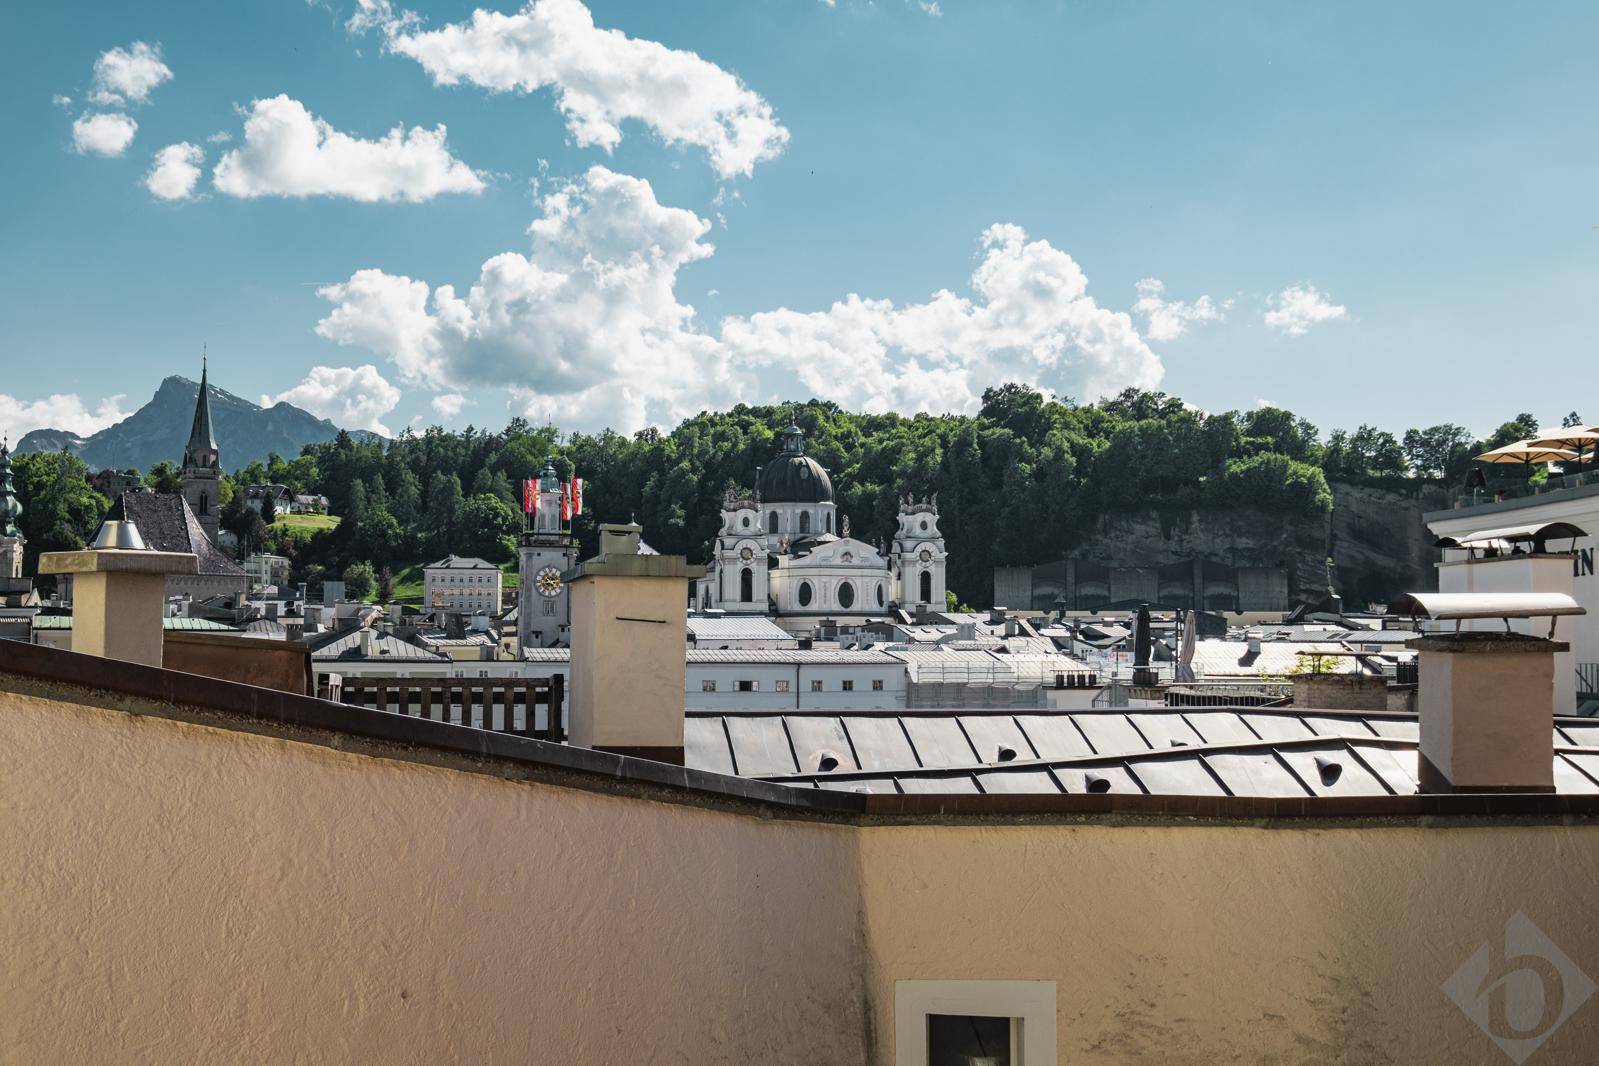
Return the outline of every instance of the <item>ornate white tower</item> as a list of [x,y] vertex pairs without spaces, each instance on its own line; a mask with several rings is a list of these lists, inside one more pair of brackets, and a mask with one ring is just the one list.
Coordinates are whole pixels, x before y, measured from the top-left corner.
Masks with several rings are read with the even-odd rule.
[[891,554],[891,561],[895,576],[896,599],[901,608],[913,611],[918,605],[925,604],[931,610],[945,610],[947,552],[938,524],[939,517],[936,496],[918,502],[908,495],[901,500],[898,521]]
[[215,544],[218,535],[221,506],[220,495],[220,456],[213,430],[208,395],[207,369],[203,359],[202,373],[191,430],[184,453],[181,474],[181,491],[208,538]]
[[22,512],[21,504],[16,498],[12,478],[8,442],[0,442],[0,589],[5,581],[20,581],[22,576],[23,555],[26,541],[17,525]]
[[733,613],[765,614],[768,608],[769,594],[769,551],[761,517],[761,504],[752,498],[737,498],[729,492],[722,507],[723,522],[715,543],[714,582],[709,590],[709,606]]
[[522,535],[519,548],[518,637],[520,649],[565,645],[570,627],[569,597],[562,575],[574,568],[575,550],[570,533],[564,532],[561,512],[562,496],[561,484],[553,463],[547,463],[537,482],[532,529]]

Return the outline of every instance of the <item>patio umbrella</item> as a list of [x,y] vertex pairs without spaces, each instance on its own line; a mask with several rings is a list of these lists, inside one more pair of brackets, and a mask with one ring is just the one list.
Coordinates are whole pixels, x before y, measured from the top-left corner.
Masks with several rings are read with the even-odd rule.
[[1599,434],[1592,427],[1574,426],[1548,432],[1540,431],[1540,435],[1527,439],[1524,443],[1531,448],[1575,449],[1577,462],[1580,470],[1584,452],[1593,452],[1599,444]]
[[1543,445],[1536,445],[1532,439],[1515,442],[1489,451],[1474,457],[1476,461],[1488,463],[1520,463],[1527,464],[1569,460],[1577,457],[1578,452],[1566,447]]
[[1192,664],[1196,648],[1197,619],[1194,610],[1189,610],[1184,614],[1180,645],[1179,646],[1177,671],[1178,679],[1184,681],[1191,681],[1195,680]]

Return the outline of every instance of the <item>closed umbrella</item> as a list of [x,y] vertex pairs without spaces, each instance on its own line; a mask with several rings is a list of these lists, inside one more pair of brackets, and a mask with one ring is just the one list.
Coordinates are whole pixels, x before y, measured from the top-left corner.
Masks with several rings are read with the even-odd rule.
[[1190,610],[1184,615],[1181,639],[1179,650],[1177,671],[1178,679],[1182,681],[1195,681],[1192,664],[1196,648],[1197,617],[1194,611]]

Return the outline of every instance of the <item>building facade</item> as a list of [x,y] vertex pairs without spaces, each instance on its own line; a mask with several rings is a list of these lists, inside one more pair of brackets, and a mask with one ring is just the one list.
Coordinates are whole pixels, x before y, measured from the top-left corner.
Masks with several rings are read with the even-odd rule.
[[270,585],[277,586],[287,583],[290,571],[290,561],[288,557],[269,553],[254,553],[245,560],[244,569],[249,578],[252,589]]
[[722,519],[705,577],[696,584],[695,601],[698,608],[733,615],[769,615],[790,632],[810,631],[824,618],[841,619],[881,616],[894,608],[914,611],[921,603],[941,610],[945,605],[947,553],[938,522],[936,499],[902,499],[892,546],[886,548],[852,537],[847,516],[838,515],[833,483],[827,470],[806,453],[803,432],[793,424],[782,433],[781,453],[757,473],[755,493],[748,496],[729,495],[723,502]]
[[423,574],[423,603],[425,609],[473,613],[481,611],[496,614],[501,610],[502,576],[498,567],[480,558],[451,555],[425,567]]
[[571,534],[563,528],[561,483],[553,465],[547,463],[537,482],[532,517],[532,528],[522,535],[518,553],[519,575],[517,635],[519,649],[525,654],[528,649],[562,646],[567,642],[571,619],[569,597],[563,576],[575,565],[575,548]]

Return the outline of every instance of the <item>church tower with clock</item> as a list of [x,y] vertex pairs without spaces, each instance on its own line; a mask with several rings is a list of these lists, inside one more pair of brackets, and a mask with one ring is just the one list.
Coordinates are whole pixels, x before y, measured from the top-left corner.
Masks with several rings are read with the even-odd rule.
[[562,485],[552,463],[547,463],[537,482],[531,530],[522,535],[519,548],[518,635],[519,649],[564,646],[568,640],[570,621],[569,597],[562,575],[574,567],[575,547],[570,533],[564,531],[562,516]]
[[918,501],[907,495],[900,503],[897,528],[890,555],[896,583],[896,598],[901,607],[913,613],[920,604],[931,610],[942,611],[946,609],[946,579],[947,553],[944,540],[938,526],[939,516],[935,497]]

